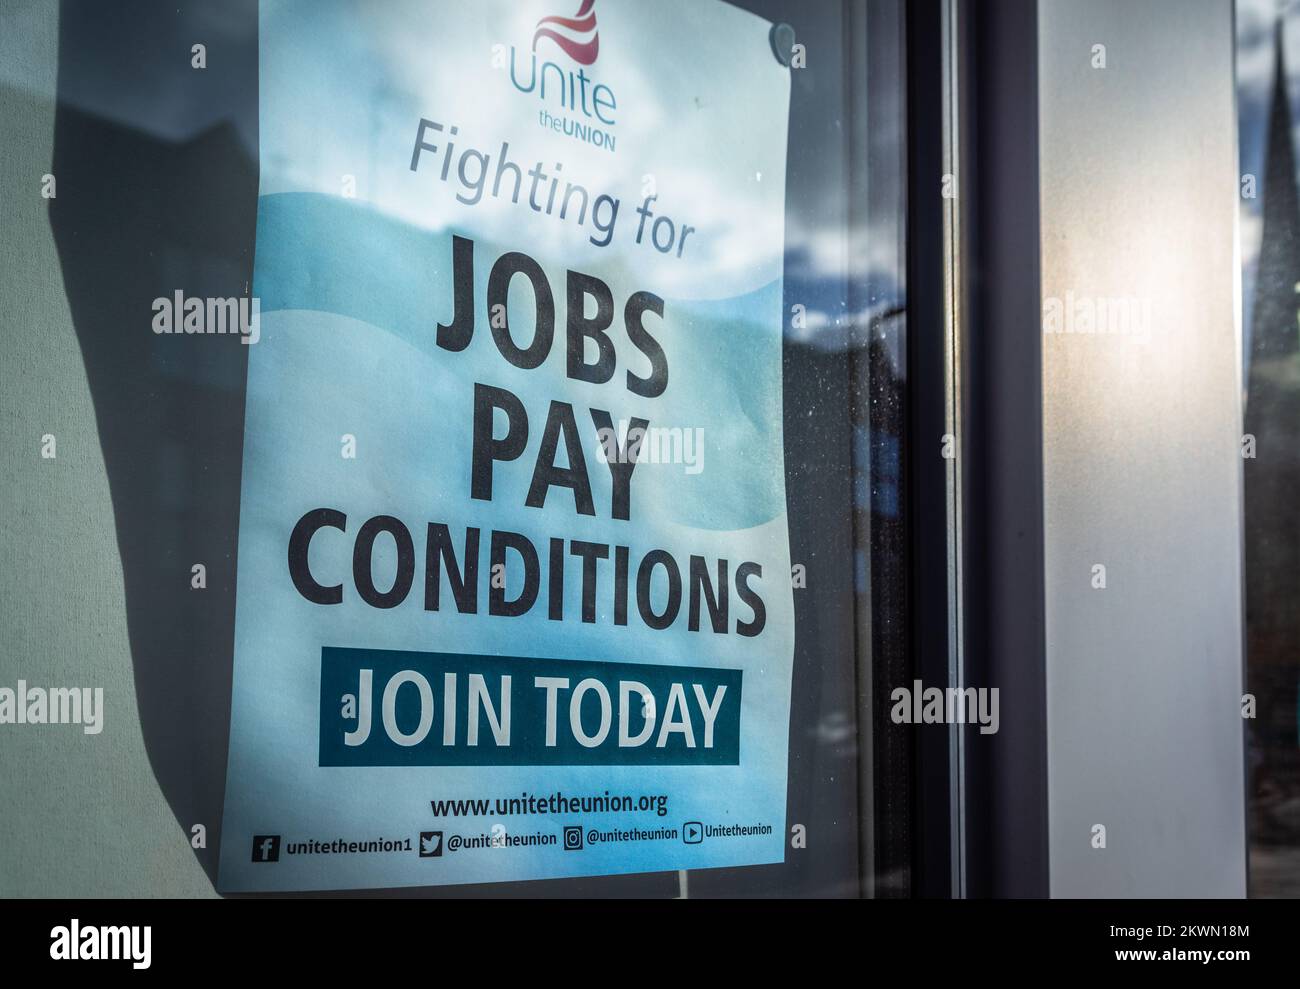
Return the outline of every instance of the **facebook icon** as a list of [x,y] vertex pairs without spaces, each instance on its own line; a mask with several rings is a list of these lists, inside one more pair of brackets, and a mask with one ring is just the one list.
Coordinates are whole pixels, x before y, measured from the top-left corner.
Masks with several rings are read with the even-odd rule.
[[252,846],[252,862],[278,862],[280,849],[280,835],[254,835]]

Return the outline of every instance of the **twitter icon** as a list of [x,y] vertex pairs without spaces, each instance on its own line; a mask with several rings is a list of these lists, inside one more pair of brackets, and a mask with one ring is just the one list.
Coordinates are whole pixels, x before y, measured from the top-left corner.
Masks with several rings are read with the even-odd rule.
[[419,857],[441,857],[443,853],[443,831],[428,831],[420,833]]

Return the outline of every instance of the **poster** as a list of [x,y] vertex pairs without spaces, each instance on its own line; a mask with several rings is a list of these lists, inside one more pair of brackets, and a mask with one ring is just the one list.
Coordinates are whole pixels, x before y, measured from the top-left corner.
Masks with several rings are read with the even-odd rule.
[[219,884],[223,891],[313,890],[488,882],[745,865],[783,861],[793,624],[782,436],[782,258],[789,73],[771,53],[768,22],[722,2],[602,0],[377,4],[286,0],[263,3],[260,18],[260,187],[254,285],[261,320],[248,357],[230,748]]

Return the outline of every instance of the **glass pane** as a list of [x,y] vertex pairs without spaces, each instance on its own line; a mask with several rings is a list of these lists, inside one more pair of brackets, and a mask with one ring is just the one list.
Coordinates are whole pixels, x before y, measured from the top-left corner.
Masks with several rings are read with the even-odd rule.
[[1238,92],[1242,181],[1241,220],[1243,271],[1243,387],[1246,395],[1244,456],[1247,688],[1257,710],[1247,722],[1250,813],[1250,880],[1252,896],[1300,896],[1300,742],[1297,737],[1300,619],[1300,536],[1295,509],[1300,483],[1300,199],[1297,195],[1296,127],[1300,124],[1300,16],[1294,3],[1281,8],[1270,0],[1238,0]]
[[[309,575],[338,561],[345,595],[383,599],[404,565],[400,531],[412,532],[423,574],[426,514],[396,511],[426,482],[430,499],[471,484],[468,461],[407,483],[427,451],[412,434],[410,460],[391,459],[391,440],[336,425],[335,412],[355,407],[338,371],[363,384],[386,421],[428,412],[440,391],[469,386],[453,347],[429,342],[454,312],[450,265],[434,266],[414,188],[456,210],[486,196],[488,161],[434,159],[434,130],[414,125],[446,104],[477,105],[468,85],[439,104],[413,82],[412,65],[436,78],[456,36],[481,39],[483,63],[532,40],[541,110],[535,125],[550,142],[570,141],[589,187],[642,187],[658,161],[686,162],[642,226],[659,255],[686,252],[681,278],[740,272],[774,228],[781,325],[770,319],[777,414],[741,404],[736,431],[705,442],[721,476],[761,475],[774,458],[733,442],[746,431],[780,439],[793,613],[787,749],[768,758],[784,767],[785,815],[776,820],[783,862],[708,868],[634,868],[644,851],[628,843],[559,879],[485,869],[474,881],[393,883],[393,896],[906,896],[910,890],[911,734],[886,726],[888,685],[906,679],[903,423],[906,353],[903,3],[699,0],[683,28],[666,5],[513,3],[508,25],[492,19],[490,6],[410,2],[411,33],[393,30],[394,13],[351,3],[322,3],[298,34],[274,20],[287,4],[64,1],[7,6],[0,14],[0,168],[6,221],[0,233],[0,289],[24,316],[0,326],[0,404],[7,424],[5,516],[26,521],[3,529],[0,603],[10,647],[0,653],[0,689],[77,687],[103,691],[102,730],[3,731],[0,782],[0,891],[5,895],[205,896],[217,892],[222,829],[236,791],[270,803],[328,770],[346,803],[354,781],[381,771],[329,763],[324,739],[328,659],[317,649],[308,681],[285,675],[253,720],[241,703],[241,647],[255,671],[280,669],[290,638],[265,637],[251,653],[241,624],[295,575],[292,535],[276,529],[272,579],[256,584],[256,532],[283,511],[304,519],[327,503],[298,503],[295,484],[341,469],[362,472],[373,503],[351,503],[346,538],[301,549]],[[732,191],[708,163],[744,159],[750,140],[783,150],[785,172],[779,210],[729,215],[729,241],[658,224],[673,201],[722,217]],[[308,311],[311,330],[382,307],[391,323],[370,344],[324,356],[307,347],[271,373],[250,334],[256,298],[268,329]],[[444,608],[418,648],[500,662],[526,656],[586,662],[580,622],[571,646],[541,623],[535,652],[507,634],[499,648],[473,647],[446,598],[459,593],[443,574]],[[698,140],[689,110],[761,69],[788,74],[789,103]],[[599,789],[661,796],[669,777],[710,796],[724,821],[728,795],[706,764],[682,772],[650,762],[616,766]],[[251,863],[270,862],[307,838],[353,838],[334,808],[302,798],[300,835],[252,834]],[[701,366],[674,366],[706,414],[726,381],[744,397],[743,351],[731,343],[713,383]],[[278,717],[300,720],[308,758],[297,766],[239,741],[264,737]],[[326,175],[331,189],[312,222],[275,228],[271,209]],[[482,596],[490,596],[487,538],[528,508],[521,490],[510,511],[481,500],[472,519],[483,534]],[[746,26],[745,39],[713,36],[708,60],[682,59],[683,31],[727,22]],[[666,262],[630,248],[600,273],[617,287]],[[326,647],[381,647],[355,624],[304,611],[329,630]],[[566,358],[549,355],[556,381],[591,372],[597,328]],[[558,311],[567,304],[564,246],[538,247]],[[310,306],[268,301],[272,262],[312,294]],[[618,113],[658,118],[657,140],[640,147],[607,122]],[[354,551],[363,521],[396,517],[408,525],[371,531],[368,592]],[[563,813],[508,817],[507,830],[560,836]],[[203,314],[227,314],[239,331],[215,337],[186,325],[195,298]],[[580,497],[559,456],[543,506]],[[413,622],[429,617],[424,580],[392,610]],[[281,113],[316,90],[339,98],[310,119]],[[444,359],[429,390],[406,387],[412,367],[433,355]],[[651,826],[641,817],[593,811],[595,830]],[[426,828],[495,834],[493,821],[430,820]],[[404,700],[392,700],[390,738],[416,733]],[[516,251],[526,220],[483,226]],[[530,764],[526,786],[554,794],[557,776]],[[426,811],[443,772],[431,768],[414,801]],[[613,333],[621,349],[632,336],[620,293]],[[337,51],[317,45],[327,24],[348,25]],[[442,851],[423,829],[410,868]],[[467,292],[491,295],[486,254]],[[527,290],[505,278],[512,324]],[[422,294],[377,290],[413,273]],[[475,125],[496,126],[489,113],[462,122],[462,155]],[[628,232],[639,220],[629,193],[617,222]],[[694,823],[674,816],[665,820],[689,846]],[[552,606],[583,609],[576,582]],[[594,191],[584,233],[602,234]],[[653,612],[667,592],[657,576],[646,590]],[[615,28],[644,22],[639,48]],[[764,683],[757,663],[745,670],[747,692]],[[445,44],[414,48],[439,23]],[[405,333],[424,341],[405,352],[392,343]],[[562,393],[586,416],[585,391]],[[532,421],[531,462],[546,415]],[[389,820],[376,812],[377,838],[388,840]],[[240,863],[249,863],[248,835],[239,835]],[[271,43],[291,64],[267,63]],[[328,439],[328,456],[300,452]],[[157,322],[175,307],[175,332]],[[600,71],[621,82],[602,93]],[[765,575],[784,595],[784,573]]]

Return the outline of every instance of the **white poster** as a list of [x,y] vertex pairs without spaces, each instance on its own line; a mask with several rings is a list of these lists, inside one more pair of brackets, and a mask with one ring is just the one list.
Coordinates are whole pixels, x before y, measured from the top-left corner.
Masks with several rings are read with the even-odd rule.
[[260,20],[260,189],[254,294],[260,301],[260,334],[249,348],[230,751],[220,870],[223,891],[336,889],[501,881],[782,862],[794,631],[782,441],[782,268],[789,71],[772,55],[768,22],[719,0],[480,2],[263,2]]

